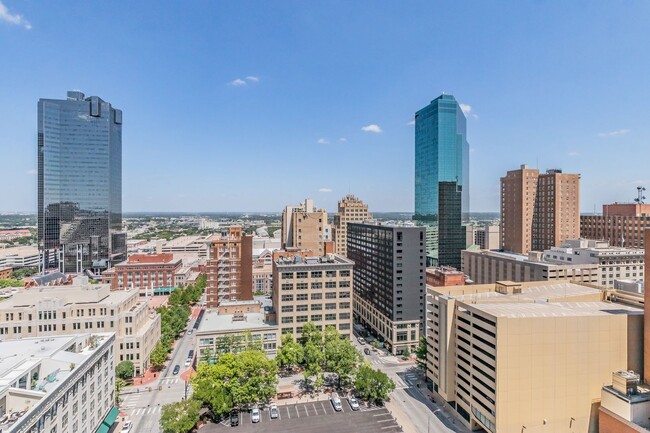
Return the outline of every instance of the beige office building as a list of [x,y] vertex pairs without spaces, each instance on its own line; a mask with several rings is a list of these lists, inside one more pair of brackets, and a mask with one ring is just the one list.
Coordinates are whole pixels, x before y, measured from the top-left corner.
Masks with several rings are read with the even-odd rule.
[[334,215],[333,220],[332,234],[335,245],[335,253],[343,257],[347,257],[347,223],[361,223],[373,217],[368,211],[368,205],[354,195],[347,195],[342,199],[338,201],[338,212]]
[[610,382],[612,371],[640,369],[643,363],[642,346],[643,313],[641,309],[607,302],[603,292],[591,286],[560,281],[527,283],[502,282],[484,285],[428,288],[429,302],[427,309],[427,376],[433,383],[433,389],[456,409],[460,421],[472,430],[482,429],[491,433],[597,432],[597,414],[603,384]]
[[160,315],[148,308],[146,300],[139,297],[139,291],[135,289],[112,291],[109,284],[84,284],[80,285],[28,288],[12,293],[5,289],[5,293],[10,295],[6,300],[0,303],[0,340],[17,339],[31,337],[44,337],[93,332],[115,332],[115,363],[128,359],[134,363],[135,375],[143,374],[149,365],[149,357],[161,335]]
[[306,199],[303,203],[297,206],[288,206],[283,210],[282,219],[282,249],[292,249],[311,250],[321,255],[325,254],[325,242],[331,241],[330,225],[328,223],[328,216],[326,210],[316,208],[312,199]]
[[286,256],[281,256],[273,263],[273,305],[281,334],[290,333],[296,338],[301,338],[304,323],[311,322],[321,330],[330,325],[334,326],[342,335],[350,339],[352,326],[352,304],[353,262],[337,255],[329,255],[325,257],[309,257],[291,256],[288,252]]
[[508,171],[506,176],[501,178],[501,249],[523,254],[533,251],[542,251],[559,245],[567,239],[576,239],[580,237],[579,191],[580,174],[566,174],[557,169],[547,170],[546,174],[540,174],[538,169],[530,169],[523,164],[520,169]]

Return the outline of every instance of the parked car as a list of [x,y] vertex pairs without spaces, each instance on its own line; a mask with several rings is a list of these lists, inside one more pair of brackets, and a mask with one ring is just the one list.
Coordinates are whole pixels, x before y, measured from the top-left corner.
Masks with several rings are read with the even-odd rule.
[[238,426],[239,424],[239,413],[237,410],[233,410],[230,414],[230,425],[233,426]]
[[258,407],[254,407],[251,411],[251,421],[254,423],[256,423],[260,421],[260,411]]
[[121,433],[127,433],[131,431],[132,426],[132,422],[130,421],[126,421],[123,425],[121,431]]
[[272,403],[269,407],[270,417],[271,419],[275,419],[279,417],[279,413],[277,405],[274,403]]
[[193,359],[189,358],[185,361],[185,364],[183,365],[188,366],[191,364],[192,360]]
[[180,366],[179,365],[175,365],[174,369],[173,370],[173,375],[177,375],[178,374],[180,370]]
[[337,412],[342,410],[342,406],[341,401],[337,393],[333,393],[330,395],[330,399],[333,407],[336,412],[337,410]]
[[366,343],[366,341],[363,337],[359,337],[358,340],[359,343],[363,345],[367,344]]
[[350,406],[353,411],[359,410],[360,407],[358,401],[353,394],[348,397],[348,401]]
[[371,352],[369,348],[364,348],[364,354],[369,355],[370,355]]

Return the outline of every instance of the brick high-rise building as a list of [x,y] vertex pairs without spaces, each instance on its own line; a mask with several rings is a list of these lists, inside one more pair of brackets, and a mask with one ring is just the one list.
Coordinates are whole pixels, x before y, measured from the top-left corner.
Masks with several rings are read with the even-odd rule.
[[219,234],[211,237],[210,256],[207,268],[207,307],[212,308],[217,307],[223,302],[253,299],[252,252],[253,236],[243,234],[241,227],[234,226],[224,230]]
[[335,250],[336,254],[347,257],[347,223],[361,223],[373,217],[368,211],[368,205],[358,198],[353,195],[347,195],[342,199],[338,201],[338,213],[334,215],[333,222],[333,237],[335,245]]
[[117,290],[134,287],[144,292],[150,290],[155,294],[157,289],[159,293],[170,292],[175,285],[175,273],[181,269],[183,261],[179,258],[174,258],[174,254],[133,254],[126,261],[116,264],[114,268],[107,271],[103,274],[104,281],[110,281],[112,290]]
[[644,230],[650,227],[650,204],[626,203],[615,203],[607,205],[603,205],[603,215],[581,215],[581,235],[585,238],[590,239],[603,240],[607,241],[610,245],[631,248],[644,248]]
[[501,178],[501,248],[505,250],[525,254],[532,250],[541,251],[560,245],[567,239],[576,239],[580,237],[579,200],[579,174],[566,174],[557,169],[547,170],[546,174],[540,174],[538,169],[530,169],[523,164],[520,169],[509,171],[506,176]]
[[330,226],[328,223],[328,216],[326,210],[316,208],[312,199],[307,199],[298,206],[288,206],[283,210],[282,219],[282,249],[290,249],[295,248],[303,250],[312,250],[318,255],[323,255],[327,253],[325,249],[325,243],[331,240]]

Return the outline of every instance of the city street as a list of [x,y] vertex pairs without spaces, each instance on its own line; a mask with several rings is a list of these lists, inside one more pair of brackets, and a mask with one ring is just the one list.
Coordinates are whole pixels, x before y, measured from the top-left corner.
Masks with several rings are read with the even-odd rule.
[[[193,340],[194,334],[189,335],[185,333],[177,342],[166,367],[155,381],[139,387],[130,387],[122,389],[121,398],[122,402],[120,409],[128,414],[127,419],[133,422],[132,432],[145,433],[160,433],[159,421],[162,405],[182,400],[185,395],[185,383],[181,376],[188,368],[185,364],[189,350],[194,349]],[[173,369],[175,365],[179,365],[181,369],[177,375],[173,375]],[[191,320],[188,330],[194,326],[195,320]],[[188,386],[188,394],[190,390]]]
[[[373,367],[384,372],[395,382],[396,388],[391,395],[390,400],[386,406],[406,433],[448,433],[452,432],[469,433],[469,430],[456,421],[451,413],[444,408],[430,401],[426,394],[426,384],[424,378],[424,372],[415,361],[402,361],[397,357],[393,356],[382,350],[371,350],[370,355],[363,355]],[[372,348],[369,344],[361,345],[355,336],[354,345],[363,353],[363,348]]]

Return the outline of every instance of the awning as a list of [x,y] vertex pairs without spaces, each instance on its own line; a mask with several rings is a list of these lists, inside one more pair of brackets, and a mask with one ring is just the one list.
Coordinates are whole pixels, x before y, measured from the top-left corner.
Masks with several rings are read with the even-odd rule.
[[119,408],[113,407],[105,418],[102,422],[100,426],[96,431],[96,433],[108,433],[111,427],[114,423],[119,413]]

